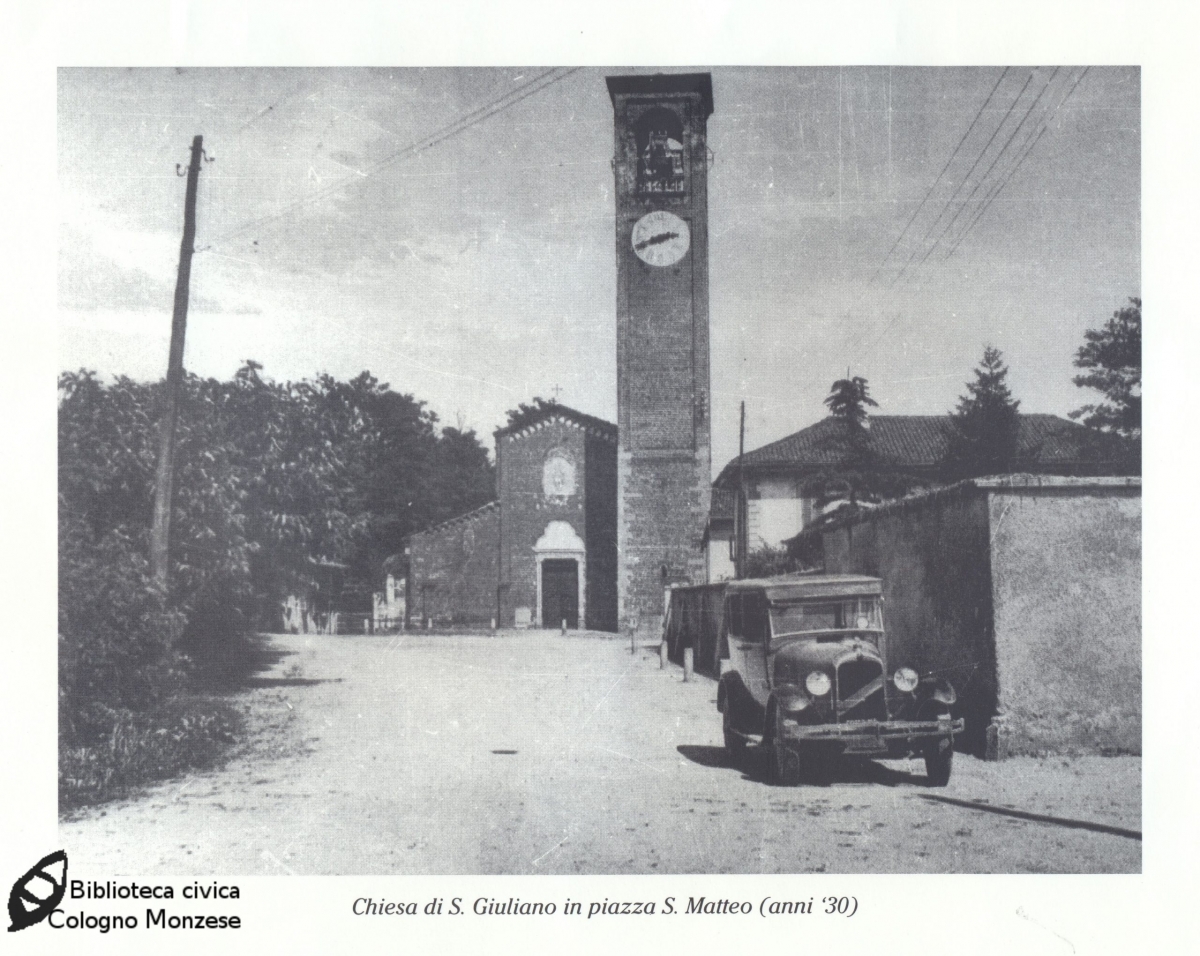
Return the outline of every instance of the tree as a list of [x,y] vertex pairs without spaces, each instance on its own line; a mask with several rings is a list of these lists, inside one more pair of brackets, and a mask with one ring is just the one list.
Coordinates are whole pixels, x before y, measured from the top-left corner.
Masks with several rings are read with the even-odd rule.
[[1011,472],[1016,462],[1019,425],[1019,401],[1014,399],[1006,382],[1008,372],[1001,351],[989,345],[985,347],[983,358],[975,371],[975,381],[966,383],[967,394],[960,397],[956,411],[951,416],[954,429],[943,466],[947,478],[954,480]]
[[852,435],[858,435],[866,428],[868,416],[865,406],[878,407],[877,403],[869,396],[867,379],[859,376],[849,377],[835,381],[831,387],[831,392],[823,401],[832,416],[845,422],[850,426]]
[[1098,404],[1088,404],[1068,414],[1073,419],[1081,419],[1086,426],[1127,439],[1141,439],[1141,299],[1129,298],[1129,305],[1116,311],[1103,328],[1085,331],[1085,344],[1078,349],[1074,363],[1076,367],[1088,371],[1073,378],[1074,384],[1101,392],[1107,400]]
[[507,420],[506,427],[520,427],[540,416],[542,412],[557,405],[557,400],[552,398],[548,400],[538,396],[529,403],[520,402],[515,409],[510,409],[507,413]]
[[780,576],[797,572],[802,569],[800,565],[789,553],[788,549],[782,545],[778,547],[764,546],[747,555],[744,571],[744,576],[748,578],[760,578]]

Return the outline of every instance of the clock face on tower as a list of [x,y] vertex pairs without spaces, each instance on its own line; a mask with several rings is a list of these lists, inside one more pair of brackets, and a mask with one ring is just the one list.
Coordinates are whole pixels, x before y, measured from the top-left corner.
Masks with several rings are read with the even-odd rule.
[[687,222],[669,211],[659,210],[645,214],[635,224],[632,231],[632,246],[636,255],[648,265],[661,267],[670,266],[680,261],[689,249],[691,236]]

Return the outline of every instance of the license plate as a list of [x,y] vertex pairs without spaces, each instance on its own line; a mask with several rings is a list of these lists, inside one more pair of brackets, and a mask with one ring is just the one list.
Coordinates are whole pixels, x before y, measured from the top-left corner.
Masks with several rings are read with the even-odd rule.
[[872,753],[886,750],[886,745],[884,741],[881,737],[863,737],[848,744],[845,750],[846,753]]

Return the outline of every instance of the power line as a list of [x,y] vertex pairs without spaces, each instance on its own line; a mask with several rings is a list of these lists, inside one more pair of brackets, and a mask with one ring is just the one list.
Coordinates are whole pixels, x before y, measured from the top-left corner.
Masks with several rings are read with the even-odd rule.
[[942,208],[917,247],[907,261],[889,287],[894,287],[907,271],[913,260],[929,238],[960,191],[968,181],[1004,125],[1035,75],[1031,71],[1030,75],[1008,108],[990,137],[976,158],[973,164]]
[[1056,68],[1012,131],[986,171],[979,179],[974,187],[934,242],[927,251],[918,266],[923,265],[928,259],[936,247],[952,228],[969,205],[974,196],[987,180],[1007,150],[1018,132],[1025,124],[1031,114],[1059,73],[1060,67]]
[[[943,257],[943,261],[949,258],[959,246],[962,241],[988,209],[1003,189],[1013,178],[1036,146],[1048,127],[1050,121],[1074,93],[1086,75],[1089,67],[1084,68],[1070,88],[1057,104],[1053,107],[1046,109],[1036,134],[1031,131],[1018,149],[1020,154],[1013,165],[1006,174],[1002,174],[997,184],[989,193],[980,205],[978,210],[971,220],[958,236],[949,252]],[[901,317],[901,313],[897,312],[871,344],[871,349],[883,339]],[[1052,75],[1038,96],[1039,100],[1055,79]],[[1023,123],[1032,110],[1026,110],[1025,118],[1021,118]],[[1015,137],[1016,130],[1020,130],[1021,124],[1017,124],[1013,132]],[[986,180],[986,173],[980,181]],[[1004,153],[1002,148],[1001,154],[997,154],[997,158]],[[1009,136],[1009,142],[1012,142],[1013,137]],[[1059,71],[1056,67],[1055,75]],[[1037,100],[1033,100],[1035,105]]]
[[1022,151],[1016,162],[991,191],[973,217],[955,241],[943,260],[952,256],[967,235],[973,228],[1002,190],[1012,179],[1045,133],[1049,123],[1074,92],[1090,68],[1085,66],[1070,88],[1054,107],[1047,111],[1036,134],[1031,134],[1027,138]]
[[554,69],[543,72],[526,83],[479,107],[420,140],[410,144],[369,166],[353,176],[344,177],[313,193],[296,200],[277,212],[251,220],[217,238],[215,242],[225,241],[284,218],[300,209],[341,189],[347,184],[377,172],[404,159],[417,155],[509,108],[578,71],[581,66],[562,70]]
[[937,187],[948,169],[989,104],[1010,68],[1006,66],[955,147],[946,163],[914,212],[909,218],[901,232],[868,281],[868,286],[878,276],[892,254],[899,245]]

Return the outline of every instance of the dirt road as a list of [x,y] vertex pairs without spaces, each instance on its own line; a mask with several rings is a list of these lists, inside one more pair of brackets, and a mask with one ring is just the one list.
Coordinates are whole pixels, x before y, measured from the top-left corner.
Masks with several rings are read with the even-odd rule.
[[111,876],[298,873],[317,874],[674,873],[1138,872],[1141,867],[1139,758],[1023,758],[988,764],[960,754],[947,789],[926,789],[920,761],[860,762],[846,766],[828,787],[775,788],[764,781],[753,763],[731,768],[723,757],[714,683],[703,678],[685,684],[675,666],[660,671],[656,653],[632,654],[622,641],[581,634],[503,632],[496,636],[275,637],[283,657],[243,699],[254,735],[246,750],[223,769],[163,785],[138,799],[94,809],[60,827],[74,867]]

